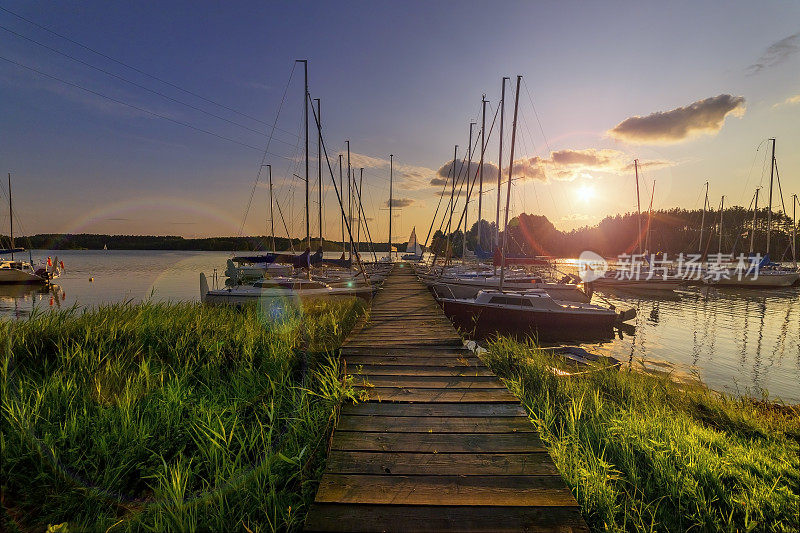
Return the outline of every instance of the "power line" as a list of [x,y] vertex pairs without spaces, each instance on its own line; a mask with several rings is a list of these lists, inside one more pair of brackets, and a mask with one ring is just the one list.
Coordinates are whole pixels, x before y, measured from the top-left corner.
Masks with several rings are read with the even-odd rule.
[[[96,66],[35,40],[21,34],[4,26],[0,25],[0,28],[16,36],[53,52],[85,66],[161,97],[176,103],[180,104],[217,119],[239,127],[251,132],[264,136],[267,136],[266,132],[253,128],[210,112],[194,105],[180,100],[145,86],[119,75]],[[273,124],[270,135],[271,137],[275,130],[281,130]],[[275,139],[280,142],[292,146],[289,142],[279,139]]]
[[19,14],[0,6],[0,10],[10,14],[24,21],[45,31],[68,41],[82,48],[143,75],[198,98],[212,104],[228,110],[262,124],[269,125],[268,123],[250,115],[237,110],[229,106],[220,103],[177,85],[164,79],[146,72],[138,68],[112,57],[51,29],[35,22]]
[[[37,69],[0,55],[0,59],[22,68],[29,70],[42,76],[100,97],[110,101],[162,119],[214,137],[254,150],[261,151],[261,148],[230,138],[176,119],[106,95],[80,85],[49,74]],[[292,158],[270,152],[270,155],[284,159],[290,160]]]

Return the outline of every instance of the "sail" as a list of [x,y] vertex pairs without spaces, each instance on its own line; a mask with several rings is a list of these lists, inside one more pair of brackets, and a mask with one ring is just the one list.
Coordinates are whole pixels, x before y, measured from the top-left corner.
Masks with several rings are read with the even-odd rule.
[[406,256],[410,256],[421,257],[423,253],[422,247],[419,244],[416,235],[415,231],[415,227],[413,227],[407,246],[406,251]]

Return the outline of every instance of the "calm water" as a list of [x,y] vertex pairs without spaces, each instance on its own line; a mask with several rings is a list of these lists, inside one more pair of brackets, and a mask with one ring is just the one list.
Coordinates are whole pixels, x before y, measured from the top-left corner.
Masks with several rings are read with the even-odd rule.
[[[771,397],[794,403],[800,402],[800,288],[749,290],[735,289],[689,288],[669,298],[618,293],[611,295],[595,295],[594,303],[603,303],[602,297],[618,305],[636,308],[635,331],[623,332],[612,341],[599,344],[582,344],[587,350],[663,371],[681,373],[696,373],[712,388],[733,392],[760,389],[767,389]],[[58,255],[68,269],[52,290],[0,286],[0,316],[24,318],[34,309],[64,308],[74,305],[87,306],[128,300],[139,301],[149,297],[159,300],[199,300],[199,272],[204,271],[209,277],[215,267],[222,272],[228,254],[223,252],[133,251],[74,251],[34,252],[34,260]]]

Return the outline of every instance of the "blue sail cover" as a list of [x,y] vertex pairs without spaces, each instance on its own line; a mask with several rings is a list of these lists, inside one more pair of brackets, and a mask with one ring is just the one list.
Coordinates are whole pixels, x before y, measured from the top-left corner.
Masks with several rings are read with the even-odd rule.
[[493,252],[488,252],[483,250],[480,245],[476,243],[474,252],[477,258],[481,260],[485,260],[490,259],[493,257]]

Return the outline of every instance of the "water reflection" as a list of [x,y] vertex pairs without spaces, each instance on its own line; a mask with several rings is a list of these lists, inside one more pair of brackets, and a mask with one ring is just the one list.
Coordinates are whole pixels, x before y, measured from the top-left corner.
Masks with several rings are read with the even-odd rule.
[[0,284],[0,316],[6,315],[18,318],[30,316],[34,309],[61,308],[65,295],[60,286],[56,285],[45,286],[39,285],[22,285]]

